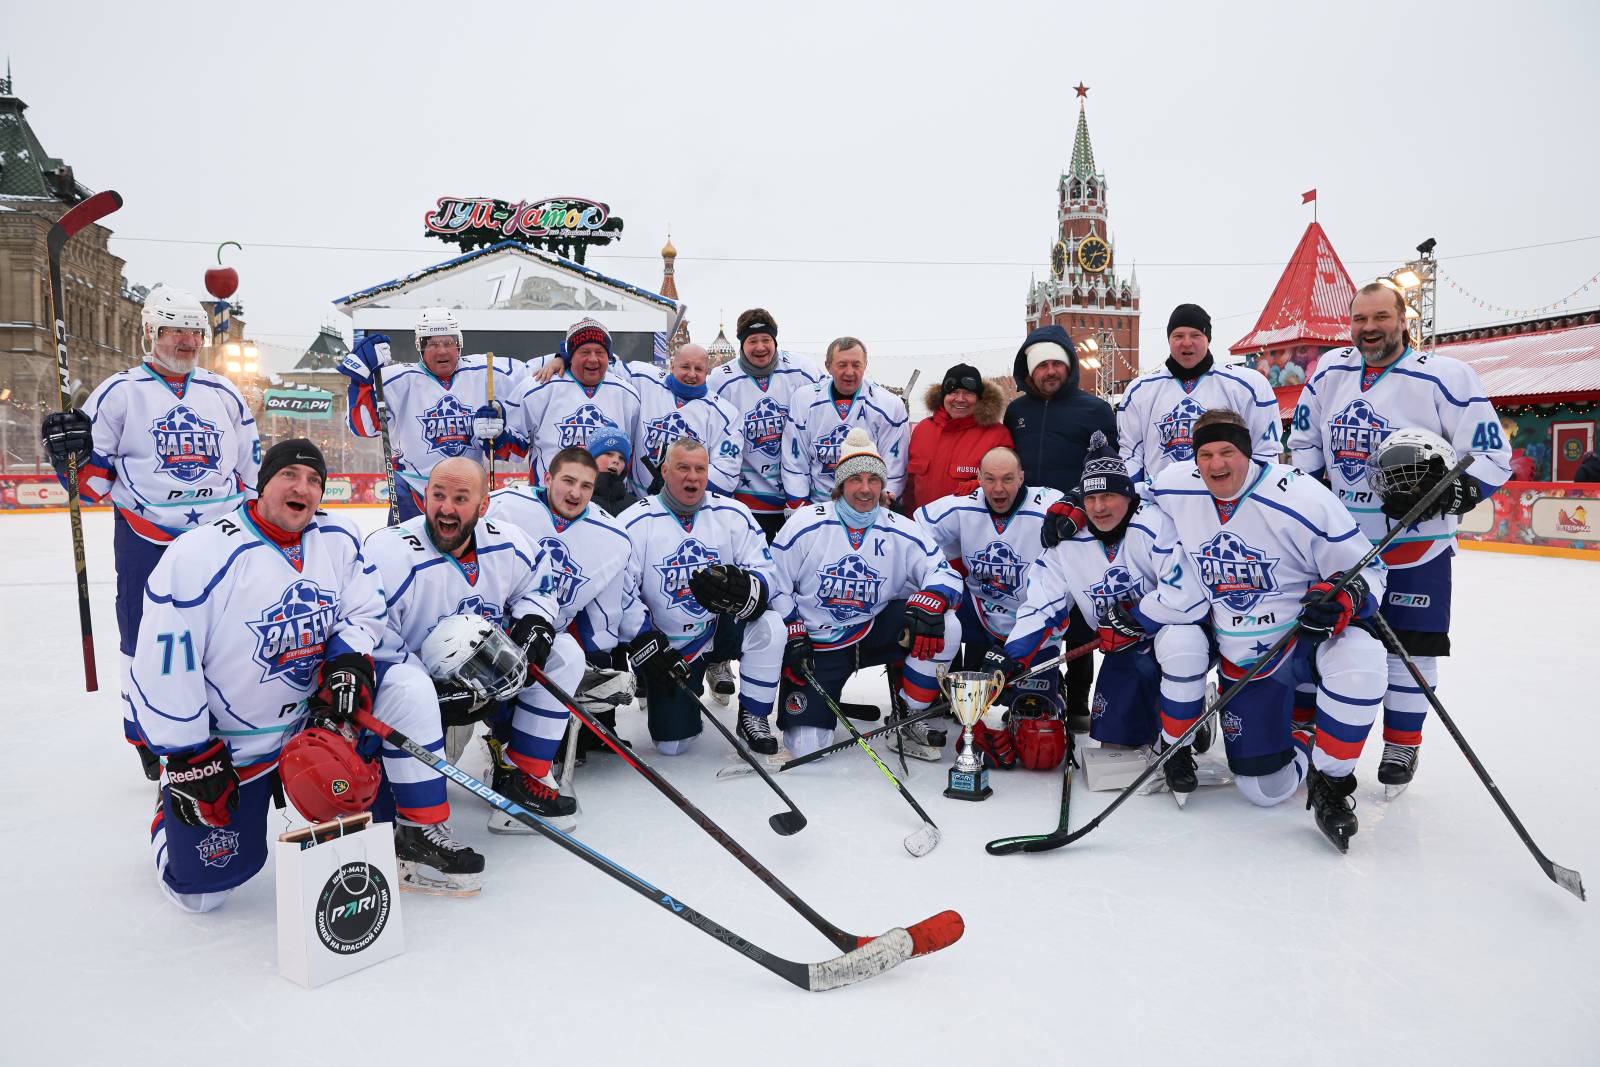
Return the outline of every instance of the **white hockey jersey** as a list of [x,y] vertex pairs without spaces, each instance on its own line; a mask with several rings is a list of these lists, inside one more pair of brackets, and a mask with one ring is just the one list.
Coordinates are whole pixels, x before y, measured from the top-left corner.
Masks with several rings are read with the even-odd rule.
[[[419,497],[425,494],[428,477],[436,464],[444,459],[465,456],[484,463],[486,453],[472,433],[473,414],[488,403],[489,359],[482,355],[463,355],[454,374],[447,379],[438,378],[421,363],[391,363],[382,367],[384,398],[389,411],[390,444],[396,460],[396,473]],[[348,423],[356,435],[369,438],[379,435],[375,394],[370,384],[350,382]],[[509,416],[509,402],[519,393],[526,369],[522,363],[497,355],[494,359],[494,398],[508,408],[507,428],[514,429]]]
[[990,511],[981,487],[966,495],[942,497],[916,510],[916,519],[958,571],[964,572],[966,589],[981,624],[995,640],[1003,641],[1012,630],[1027,593],[1028,576],[1033,563],[1042,554],[1041,529],[1046,510],[1063,496],[1059,491],[1046,487],[1024,487],[1011,513],[1003,518]]
[[688,436],[705,444],[708,455],[710,492],[731,497],[738,484],[742,453],[738,413],[729,402],[708,392],[704,397],[681,400],[661,382],[636,379],[640,395],[641,411],[632,436],[633,456],[632,477],[642,496],[651,484],[652,477],[645,463],[646,456],[658,464],[668,445],[678,438]]
[[571,628],[585,651],[610,651],[617,643],[625,604],[632,599],[624,580],[631,546],[619,522],[596,506],[587,507],[575,520],[562,519],[549,508],[542,489],[517,486],[492,492],[487,517],[520,530],[543,552],[554,570],[557,615],[552,618],[558,629]]
[[886,490],[897,498],[903,492],[910,432],[907,410],[900,397],[864,378],[853,397],[842,399],[835,396],[830,378],[798,391],[791,399],[790,422],[783,435],[782,483],[790,508],[828,500],[834,484],[834,473],[845,438],[851,428],[865,428],[887,467]]
[[349,651],[392,662],[405,655],[385,623],[384,599],[374,566],[364,557],[356,532],[320,512],[287,551],[264,534],[242,508],[178,539],[162,556],[146,586],[143,620],[132,663],[128,698],[137,727],[155,752],[165,753],[198,745],[213,737],[223,737],[243,780],[273,767],[284,740],[299,729],[324,659]]
[[786,351],[779,351],[772,374],[761,379],[749,376],[736,358],[713,369],[708,378],[709,393],[729,402],[738,413],[737,435],[741,443],[740,478],[733,496],[755,513],[774,514],[786,510],[782,473],[783,436],[790,417],[791,398],[796,391],[810,386],[826,377],[814,362]]
[[857,537],[838,519],[833,501],[802,507],[787,520],[771,546],[778,582],[774,606],[787,619],[802,619],[817,649],[824,650],[850,646],[863,638],[885,605],[923,589],[941,594],[953,608],[959,605],[963,584],[929,534],[913,520],[880,507],[875,523]]
[[150,541],[165,542],[234,511],[245,499],[254,497],[261,452],[256,423],[237,387],[226,378],[201,368],[175,383],[143,364],[110,376],[90,396],[83,409],[92,422],[93,451],[79,472],[80,497],[91,504],[108,497],[139,535]]
[[1108,546],[1086,530],[1038,556],[1027,573],[1025,601],[1005,642],[1006,655],[1029,662],[1044,646],[1066,632],[1074,605],[1091,627],[1117,603],[1138,603],[1168,569],[1175,540],[1172,522],[1154,503],[1144,502],[1137,505],[1120,542]]
[[529,378],[514,399],[508,403],[507,426],[526,441],[531,477],[536,485],[543,482],[550,462],[560,450],[570,447],[586,447],[592,434],[603,428],[615,429],[631,439],[640,416],[640,396],[631,380],[608,372],[595,387],[585,387],[567,371],[544,383]]
[[1254,442],[1253,457],[1265,463],[1279,462],[1283,449],[1278,400],[1264,375],[1244,366],[1216,367],[1187,382],[1177,379],[1165,367],[1141,376],[1127,390],[1117,410],[1118,448],[1131,476],[1143,492],[1170,463],[1194,460],[1193,429],[1195,421],[1208,409],[1227,408],[1243,417]]
[[621,636],[629,640],[651,627],[665,634],[685,659],[692,659],[709,646],[715,634],[713,624],[716,618],[696,601],[689,583],[694,573],[716,563],[731,564],[755,574],[766,587],[770,605],[776,583],[773,561],[764,537],[748,509],[734,500],[708,497],[687,523],[663,505],[659,497],[649,497],[629,507],[617,517],[631,544],[624,584],[634,595],[624,614]]
[[456,614],[477,614],[508,629],[512,620],[532,612],[554,623],[556,619],[555,578],[550,562],[521,531],[488,518],[480,519],[474,530],[474,550],[462,559],[440,551],[426,533],[424,516],[417,516],[401,524],[376,530],[365,539],[365,554],[377,570],[385,597],[388,624],[406,649],[415,654],[441,619]]
[[[1154,500],[1172,521],[1178,543],[1154,593],[1142,598],[1138,611],[1156,623],[1194,623],[1209,615],[1222,656],[1237,666],[1248,666],[1272,647],[1299,616],[1302,597],[1310,584],[1351,568],[1373,546],[1342,505],[1320,482],[1287,465],[1254,463],[1241,496],[1232,503],[1216,501],[1207,490],[1193,462],[1170,465],[1153,485]],[[1388,569],[1377,559],[1362,572],[1371,595],[1358,612],[1374,610],[1382,598]]]
[[[1487,497],[1509,478],[1510,448],[1477,374],[1469,365],[1447,356],[1408,351],[1385,369],[1368,372],[1358,348],[1350,347],[1325,353],[1299,397],[1289,439],[1295,465],[1310,474],[1325,474],[1331,487],[1371,540],[1381,539],[1391,525],[1367,479],[1367,461],[1387,435],[1402,428],[1428,429],[1451,442],[1459,455],[1476,457],[1464,474],[1480,481]],[[1457,516],[1435,517],[1398,536],[1383,558],[1392,569],[1420,565],[1454,547]]]

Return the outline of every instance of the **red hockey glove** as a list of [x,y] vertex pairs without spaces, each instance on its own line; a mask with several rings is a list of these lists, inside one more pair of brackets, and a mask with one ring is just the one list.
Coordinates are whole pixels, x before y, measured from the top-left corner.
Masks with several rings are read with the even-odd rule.
[[358,711],[371,714],[376,683],[374,666],[371,657],[362,654],[346,652],[324,662],[320,672],[318,689],[308,698],[308,706],[313,716],[329,716],[338,721],[353,722]]
[[1041,542],[1044,548],[1051,548],[1064,541],[1070,539],[1087,524],[1087,516],[1077,499],[1069,495],[1051,505],[1047,510],[1041,529]]
[[1342,576],[1342,572],[1337,572],[1328,578],[1310,585],[1302,599],[1303,607],[1300,616],[1300,632],[1311,644],[1316,645],[1340,633],[1347,627],[1355,612],[1368,596],[1368,586],[1360,575],[1356,575],[1331,599],[1322,601]]
[[943,651],[945,643],[945,630],[944,615],[949,609],[948,601],[937,592],[919,591],[908,597],[905,615],[906,626],[901,643],[909,648],[910,659],[930,660]]
[[797,620],[787,623],[787,638],[782,662],[784,678],[797,687],[804,687],[809,684],[804,674],[815,670],[814,649],[806,625],[801,621]]
[[179,820],[190,827],[226,827],[239,804],[239,780],[225,742],[219,738],[208,743],[168,755],[165,762],[168,795],[174,812]]
[[973,727],[974,748],[987,758],[988,764],[1000,770],[1009,770],[1014,768],[1018,757],[1011,733],[1008,729],[991,729],[980,719]]
[[1149,635],[1133,612],[1131,604],[1119,603],[1111,606],[1100,620],[1098,630],[1101,652],[1114,653],[1137,644]]

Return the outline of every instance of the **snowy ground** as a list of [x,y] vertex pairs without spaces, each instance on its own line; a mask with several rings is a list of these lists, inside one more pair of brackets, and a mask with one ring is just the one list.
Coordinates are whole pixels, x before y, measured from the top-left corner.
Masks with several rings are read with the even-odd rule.
[[[138,1063],[219,1057],[242,1063],[514,1062],[835,1064],[928,1062],[1249,1063],[1596,1063],[1600,903],[1582,904],[1545,880],[1442,729],[1431,723],[1418,785],[1390,806],[1374,783],[1376,740],[1361,765],[1360,833],[1341,859],[1296,802],[1262,812],[1225,787],[1201,792],[1181,814],[1165,795],[1134,799],[1083,843],[1040,857],[989,858],[984,840],[1053,827],[1060,779],[1053,773],[995,775],[992,800],[973,806],[942,799],[944,768],[914,763],[910,786],[946,832],[940,848],[919,861],[900,848],[916,817],[863,757],[849,752],[780,779],[811,820],[801,835],[779,839],[765,823],[781,807],[757,780],[715,782],[726,746],[708,734],[689,757],[657,761],[667,775],[836,925],[871,934],[953,907],[966,917],[965,940],[862,986],[815,997],[796,990],[540,839],[491,838],[480,801],[453,790],[457,831],[489,858],[485,892],[476,900],[404,897],[405,955],[312,993],[278,977],[271,867],[210,916],[180,915],[154,887],[146,843],[152,796],[119,732],[109,517],[86,518],[103,690],[82,693],[66,516],[0,516],[1,643],[10,668],[3,736],[12,771],[0,786],[0,838],[14,873],[3,891],[7,953],[0,1063]],[[1600,601],[1600,565],[1466,552],[1458,562],[1457,656],[1447,663],[1442,697],[1542,847],[1600,891],[1600,841],[1589,747],[1596,707],[1593,605]],[[621,762],[597,756],[578,775],[584,841],[748,938],[795,960],[834,956],[824,940]],[[1073,825],[1086,821],[1112,795],[1078,792]],[[624,712],[623,733],[646,746],[642,716]],[[857,681],[851,699],[878,699],[882,685]],[[370,527],[378,512],[344,512]]]

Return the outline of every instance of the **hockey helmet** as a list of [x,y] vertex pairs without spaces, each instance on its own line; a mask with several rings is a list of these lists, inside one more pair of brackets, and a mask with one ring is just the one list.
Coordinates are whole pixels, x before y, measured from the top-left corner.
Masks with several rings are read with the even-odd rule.
[[147,294],[140,315],[141,325],[140,342],[143,355],[151,355],[154,350],[154,342],[160,328],[195,329],[205,334],[209,332],[210,322],[198,299],[188,291],[158,284]]
[[496,699],[509,699],[526,686],[527,665],[524,653],[498,625],[478,614],[458,614],[442,618],[424,640],[419,653],[424,667],[434,679],[476,687]]
[[279,772],[285,792],[301,815],[313,822],[323,822],[337,817],[354,815],[368,810],[376,798],[381,780],[381,773],[377,760],[365,760],[357,753],[353,743],[341,733],[314,726],[300,731],[285,745],[280,755]]
[[1421,494],[1426,492],[1442,472],[1433,461],[1437,458],[1446,471],[1457,463],[1457,455],[1451,444],[1435,433],[1419,428],[1405,428],[1388,435],[1368,459],[1368,482],[1383,500],[1399,494]]
[[464,349],[464,337],[458,321],[452,310],[444,307],[423,308],[416,323],[414,335],[417,350],[419,357],[425,346],[427,339],[435,337],[454,337],[458,345]]

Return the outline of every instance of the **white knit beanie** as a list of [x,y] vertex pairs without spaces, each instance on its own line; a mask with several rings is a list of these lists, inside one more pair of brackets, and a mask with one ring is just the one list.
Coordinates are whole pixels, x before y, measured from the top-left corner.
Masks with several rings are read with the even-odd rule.
[[1052,360],[1059,361],[1071,366],[1071,360],[1065,349],[1059,344],[1053,341],[1040,341],[1028,346],[1024,352],[1028,374],[1031,376],[1041,363]]
[[858,427],[849,431],[840,451],[840,460],[834,471],[835,483],[840,485],[853,475],[863,473],[875,474],[887,484],[887,468],[873,441],[865,429]]

